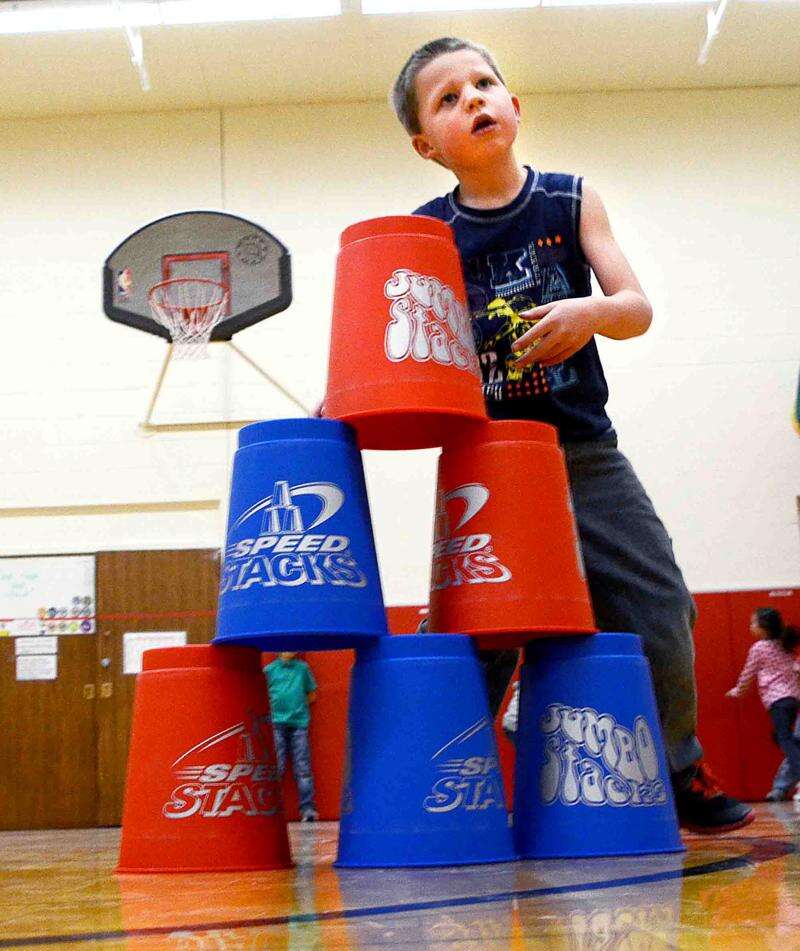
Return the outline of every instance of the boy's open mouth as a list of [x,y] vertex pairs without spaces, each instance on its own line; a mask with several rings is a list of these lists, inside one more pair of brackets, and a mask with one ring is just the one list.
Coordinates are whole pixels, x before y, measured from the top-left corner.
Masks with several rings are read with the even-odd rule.
[[472,127],[472,133],[480,133],[496,126],[497,125],[496,121],[486,114],[478,117],[474,120]]

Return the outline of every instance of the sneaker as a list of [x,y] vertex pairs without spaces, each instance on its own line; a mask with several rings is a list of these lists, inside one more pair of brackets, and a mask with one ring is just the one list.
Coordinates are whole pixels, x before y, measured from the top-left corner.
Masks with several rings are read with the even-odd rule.
[[731,831],[748,825],[755,817],[751,808],[738,800],[725,795],[705,762],[701,760],[686,769],[671,776],[679,822],[682,827],[690,831],[703,834],[715,834]]
[[789,789],[773,788],[765,796],[766,801],[773,802],[781,802],[789,798],[790,791]]
[[319,817],[317,812],[313,808],[305,811],[301,814],[300,822],[304,823],[318,821]]

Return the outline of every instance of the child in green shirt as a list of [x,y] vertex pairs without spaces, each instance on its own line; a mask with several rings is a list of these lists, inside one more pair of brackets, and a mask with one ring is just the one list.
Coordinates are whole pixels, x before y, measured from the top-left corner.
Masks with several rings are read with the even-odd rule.
[[311,766],[308,733],[310,718],[310,705],[315,699],[317,686],[309,665],[293,652],[282,652],[277,659],[264,668],[268,686],[279,774],[283,776],[287,753],[291,756],[294,775],[298,793],[301,822],[312,822],[318,819],[314,796],[314,784]]

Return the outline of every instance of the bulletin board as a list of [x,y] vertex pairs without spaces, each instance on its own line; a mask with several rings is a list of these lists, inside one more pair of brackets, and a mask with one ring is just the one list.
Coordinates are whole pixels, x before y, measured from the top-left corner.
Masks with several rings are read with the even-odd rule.
[[0,557],[0,636],[22,636],[88,634],[94,633],[96,608],[95,579],[95,555],[60,555],[31,557]]

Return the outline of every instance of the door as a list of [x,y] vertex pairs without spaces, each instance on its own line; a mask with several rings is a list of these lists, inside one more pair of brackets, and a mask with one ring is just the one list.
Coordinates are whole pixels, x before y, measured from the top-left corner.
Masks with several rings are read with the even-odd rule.
[[95,825],[97,794],[96,759],[96,720],[97,695],[95,683],[97,637],[90,634],[58,636],[57,679],[49,680],[16,680],[15,637],[0,638],[0,830],[91,827]]
[[96,577],[98,612],[97,654],[95,660],[98,684],[97,715],[97,808],[95,825],[118,825],[121,821],[128,748],[136,676],[124,673],[124,634],[138,631],[186,631],[188,643],[207,643],[214,637],[219,580],[219,552],[214,550],[107,552],[97,554]]

